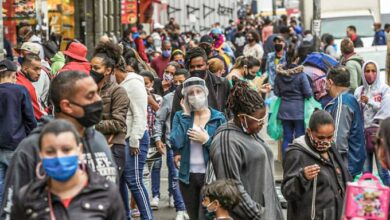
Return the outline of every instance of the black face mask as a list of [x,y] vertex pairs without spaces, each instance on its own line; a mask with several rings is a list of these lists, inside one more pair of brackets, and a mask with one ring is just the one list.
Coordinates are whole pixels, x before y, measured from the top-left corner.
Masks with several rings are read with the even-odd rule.
[[275,44],[274,47],[276,52],[278,52],[282,51],[283,47],[283,45],[281,44]]
[[247,41],[252,43],[252,42],[256,41],[252,38],[247,38]]
[[82,126],[87,128],[92,126],[100,122],[102,116],[103,108],[103,101],[101,100],[91,104],[85,105],[80,105],[76,103],[72,102],[71,103],[80,107],[83,108],[84,112],[84,116],[80,117],[77,117],[69,115],[70,116],[76,119]]
[[96,83],[97,84],[98,84],[103,80],[105,76],[102,74],[96,71],[91,69],[90,74],[90,75],[94,80]]
[[206,78],[207,70],[195,70],[190,72],[191,77],[198,77],[202,79],[205,79]]
[[245,76],[245,79],[250,80],[252,80],[256,78],[256,75],[253,75],[249,73],[248,72]]

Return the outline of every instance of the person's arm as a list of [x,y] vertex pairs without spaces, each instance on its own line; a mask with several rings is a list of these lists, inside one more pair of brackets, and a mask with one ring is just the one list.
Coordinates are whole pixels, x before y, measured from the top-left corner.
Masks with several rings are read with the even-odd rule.
[[350,87],[353,92],[359,85],[358,78],[359,71],[358,70],[360,67],[360,63],[359,65],[357,61],[352,60],[352,61],[347,62],[346,65],[345,65],[348,70],[350,74]]
[[308,77],[304,72],[303,74],[302,81],[302,85],[301,90],[302,88],[302,93],[305,99],[310,98],[313,94],[313,93],[310,83],[308,79]]
[[[336,130],[335,132],[336,136],[336,144],[337,148],[340,153],[345,155],[348,151],[349,147],[348,141],[349,143],[350,130],[353,118],[354,113],[352,109],[345,105],[343,105],[339,110],[337,107],[335,114],[331,114],[334,115],[334,121],[339,123],[335,124]],[[336,111],[340,110],[340,112]],[[340,102],[339,105],[341,104]]]
[[[180,103],[183,97],[182,93],[181,95],[182,86],[180,86],[175,90],[172,105],[171,111],[171,115],[174,116],[178,111],[182,110]],[[173,117],[171,117],[171,126],[172,128],[173,118]]]
[[260,204],[253,200],[250,194],[246,190],[243,185],[241,180],[240,173],[244,162],[243,159],[243,154],[244,154],[234,142],[229,142],[229,144],[221,140],[223,135],[222,133],[218,138],[214,138],[211,145],[210,158],[213,165],[214,171],[217,179],[230,179],[235,180],[239,193],[241,198],[239,203],[232,211],[243,219],[253,219],[258,220],[262,219],[264,211],[264,204]]
[[[4,182],[4,186],[3,197],[1,207],[1,219],[9,219],[17,194],[23,186],[29,183],[32,179],[36,178],[36,167],[38,163],[39,158],[38,139],[38,134],[33,134],[23,140],[18,146],[11,161],[6,174]],[[41,169],[40,172],[44,172]]]
[[171,145],[174,150],[178,151],[185,147],[184,145],[186,141],[187,137],[187,132],[189,128],[189,125],[191,121],[191,116],[189,115],[182,114],[182,111],[180,111],[175,114],[172,125],[172,129],[170,134],[170,138],[169,138]]
[[20,87],[22,90],[22,103],[21,107],[22,107],[21,111],[22,111],[23,122],[26,132],[26,134],[28,134],[37,126],[37,122],[34,115],[33,107],[31,103],[31,99],[28,92],[24,87]]
[[170,106],[169,105],[171,104],[166,97],[164,95],[161,108],[156,112],[154,127],[154,131],[153,138],[155,142],[158,141],[160,141],[162,138],[163,132],[163,128],[165,121],[169,120],[168,119]]
[[137,50],[137,51],[139,55],[142,59],[143,60],[148,63],[149,61],[147,55],[145,51],[145,47],[143,43],[143,40],[141,38],[137,38],[135,41],[136,46]]
[[311,181],[308,181],[304,176],[304,158],[302,157],[304,153],[300,151],[296,150],[292,150],[287,152],[283,161],[283,169],[284,171],[282,184],[281,189],[283,196],[289,201],[295,201],[300,200],[305,193],[309,191],[311,185]]
[[147,95],[146,90],[144,85],[141,81],[137,80],[132,80],[129,84],[127,90],[128,95],[130,102],[130,110],[132,113],[132,118],[128,118],[127,120],[132,120],[132,128],[127,128],[129,135],[129,143],[131,148],[139,148],[139,141],[143,136],[145,132],[146,128],[145,123],[147,119],[146,117]]
[[[24,194],[25,188],[23,188],[20,193],[19,191],[17,194],[19,195],[15,196],[15,200],[13,205],[12,208],[10,215],[10,219],[14,220],[23,219],[28,219],[27,215],[26,217],[26,212],[23,203],[23,199],[19,196]],[[24,199],[24,196],[23,197]]]
[[109,202],[110,206],[108,210],[107,219],[108,220],[115,220],[126,219],[126,213],[123,202],[122,201],[118,201],[118,198],[120,198],[119,189],[115,186],[112,191],[111,189],[109,194],[110,196],[109,200],[111,201]]
[[126,118],[129,106],[129,99],[128,97],[125,89],[119,86],[118,87],[114,89],[111,95],[112,100],[111,101],[111,119],[101,120],[97,125],[96,123],[95,129],[107,135],[115,134],[126,131]]

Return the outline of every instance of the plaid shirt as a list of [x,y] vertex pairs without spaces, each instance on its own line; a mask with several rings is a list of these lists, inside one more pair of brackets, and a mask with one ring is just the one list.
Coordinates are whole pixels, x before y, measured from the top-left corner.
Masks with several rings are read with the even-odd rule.
[[[149,135],[151,138],[154,133],[154,125],[155,121],[156,111],[155,112],[149,104],[147,107],[147,122]],[[158,95],[154,94],[153,95],[153,96],[156,102],[161,106],[162,101],[162,97]]]

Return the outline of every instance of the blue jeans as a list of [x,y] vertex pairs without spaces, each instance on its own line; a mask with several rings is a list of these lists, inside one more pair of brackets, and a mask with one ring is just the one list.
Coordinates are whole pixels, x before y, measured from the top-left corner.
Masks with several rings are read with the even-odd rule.
[[[124,176],[124,172],[121,177],[120,178],[120,185],[119,183],[120,192],[122,199],[124,203],[124,207],[126,212],[126,220],[131,220],[131,214],[129,202],[129,197],[128,190],[125,177]],[[124,160],[125,158],[125,163],[126,165],[128,160],[129,148],[127,144],[126,145],[124,150],[125,154]],[[122,170],[124,171],[124,169]]]
[[386,186],[390,186],[390,175],[389,170],[386,169],[382,167],[375,153],[367,152],[367,158],[364,165],[363,172],[363,173],[367,172],[371,172],[372,174],[373,168],[373,162],[375,156],[376,165],[378,169],[378,173],[382,181]]
[[139,155],[131,155],[129,152],[127,159],[124,172],[124,178],[128,187],[133,195],[139,210],[141,214],[141,220],[152,220],[153,216],[152,211],[150,205],[148,193],[144,184],[143,179],[143,171],[146,161],[149,144],[149,137],[148,132],[145,131],[144,136],[140,139],[139,148]]
[[287,149],[289,144],[292,143],[293,139],[296,138],[297,138],[305,134],[305,129],[304,120],[282,120],[283,129],[283,133],[282,152],[282,156],[284,157],[285,152]]
[[151,182],[152,196],[153,198],[156,197],[160,198],[160,183],[161,173],[162,161],[162,157],[161,157],[158,159],[151,163],[153,164],[151,168]]
[[10,162],[14,154],[14,151],[12,151],[4,149],[0,149],[0,204],[1,204],[3,196],[4,186],[4,181],[7,170]]
[[167,156],[167,160],[168,174],[168,182],[169,186],[168,190],[170,196],[173,196],[174,201],[174,205],[176,209],[176,211],[185,211],[186,209],[184,201],[180,190],[178,176],[178,171],[174,163],[174,154],[172,149],[167,148],[167,153],[166,151]]

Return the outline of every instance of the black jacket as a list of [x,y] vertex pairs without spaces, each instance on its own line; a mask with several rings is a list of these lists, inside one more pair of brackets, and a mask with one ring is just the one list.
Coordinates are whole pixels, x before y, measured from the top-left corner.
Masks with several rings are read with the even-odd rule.
[[[36,177],[36,166],[40,160],[38,143],[40,134],[43,126],[41,126],[32,131],[32,133],[19,144],[14,154],[13,159],[8,167],[5,179],[2,204],[1,205],[1,214],[0,219],[8,219],[16,193],[18,193],[21,188],[26,185]],[[93,128],[87,128],[82,139],[83,145],[84,155],[87,160],[88,167],[91,167],[92,171],[96,171],[113,182],[118,182],[116,167],[106,140],[104,136]],[[46,119],[43,123],[47,123],[50,119]]]
[[[208,106],[226,114],[226,104],[227,100],[230,90],[229,81],[224,78],[223,78],[216,76],[209,71],[207,71],[206,85],[209,91],[208,100]],[[182,108],[180,104],[181,99],[183,98],[182,91],[182,86],[179,86],[176,90],[174,95],[172,107],[171,115],[175,115],[176,112],[182,110]],[[171,124],[173,120],[173,116],[171,119]]]
[[[317,181],[317,187],[315,205],[315,220],[339,220],[341,217],[343,205],[344,193],[345,195],[346,182],[350,180],[350,176],[340,156],[334,145],[330,148],[329,153],[333,159],[333,163],[325,160],[316,152],[312,148],[308,146],[309,141],[306,135],[296,139],[293,144],[291,144],[286,152],[285,157],[283,162],[284,176],[282,184],[282,192],[288,203],[287,220],[302,220],[311,219],[311,213],[313,190],[313,181],[307,181],[304,176],[303,172],[303,168],[307,166],[316,164],[320,166],[320,172]],[[336,172],[341,177],[339,182],[336,176]],[[335,168],[334,164],[338,164],[338,169]]]
[[[52,211],[57,219],[66,220],[80,219],[97,220],[120,220],[125,219],[125,212],[122,200],[121,201],[118,187],[100,175],[90,172],[89,175],[88,185],[71,200],[69,207],[65,208],[60,198],[51,192],[50,196],[52,207]],[[48,178],[46,178],[41,180],[37,179],[22,188],[17,195],[11,214],[11,220],[27,220],[31,219],[50,220],[50,209],[48,201]]]

